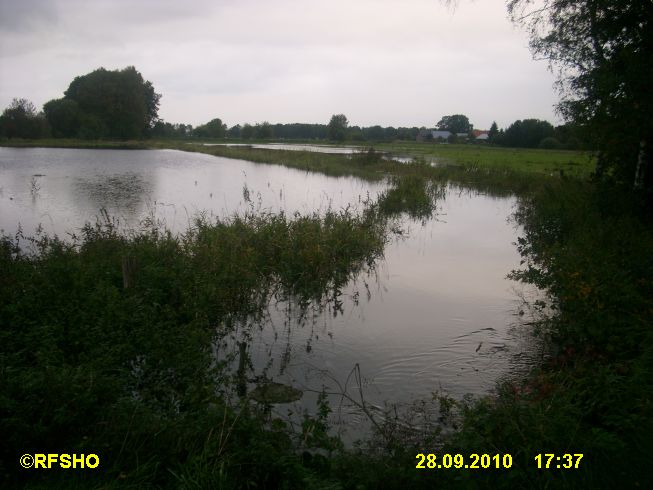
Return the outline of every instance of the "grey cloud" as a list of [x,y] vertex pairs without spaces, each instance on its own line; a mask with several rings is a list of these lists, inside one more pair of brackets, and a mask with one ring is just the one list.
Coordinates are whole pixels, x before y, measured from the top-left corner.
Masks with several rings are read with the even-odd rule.
[[45,23],[52,23],[57,21],[58,17],[57,11],[55,5],[52,1],[44,0],[0,0],[0,34],[4,31],[15,32],[27,31],[37,29]]

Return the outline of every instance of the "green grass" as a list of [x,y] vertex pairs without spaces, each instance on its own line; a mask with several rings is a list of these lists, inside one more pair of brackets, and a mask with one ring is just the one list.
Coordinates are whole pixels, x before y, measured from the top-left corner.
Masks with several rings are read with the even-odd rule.
[[[594,169],[594,162],[590,153],[577,151],[507,148],[477,144],[445,144],[397,141],[392,143],[384,143],[363,145],[355,144],[363,153],[369,147],[398,156],[408,156],[426,160],[429,164],[432,160],[440,164],[504,171],[530,173],[546,175],[559,174],[562,170],[567,176],[588,177]],[[194,148],[197,145],[187,145],[193,147],[192,151],[200,151],[225,156],[229,156],[271,163],[276,163],[280,160],[293,160],[289,153],[307,153],[292,151],[256,149],[241,147],[211,147],[207,150]],[[335,168],[334,162],[338,162],[338,155],[327,155],[315,153],[311,156],[303,156],[312,162],[324,161],[323,168]],[[273,155],[278,152],[282,155]]]
[[442,144],[426,142],[395,142],[375,145],[378,149],[398,155],[405,155],[424,158],[428,160],[433,159],[438,162],[483,168],[496,169],[543,174],[558,173],[562,170],[566,175],[581,177],[589,176],[595,167],[591,155],[587,152],[556,150],[506,148],[481,144]]

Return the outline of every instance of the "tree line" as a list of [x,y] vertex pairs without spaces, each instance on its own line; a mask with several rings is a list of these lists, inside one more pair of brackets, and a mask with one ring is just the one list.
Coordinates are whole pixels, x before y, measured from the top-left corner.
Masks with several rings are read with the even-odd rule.
[[281,139],[286,140],[314,140],[353,141],[390,142],[396,140],[415,140],[421,128],[415,127],[383,127],[379,125],[365,127],[348,125],[346,116],[341,114],[333,116],[331,121],[327,124],[311,123],[279,123],[273,124],[268,122],[237,124],[230,127],[217,118],[205,124],[195,127],[184,124],[174,124],[159,120],[152,129],[151,134],[152,138],[171,139],[189,138],[208,139],[221,139],[225,138],[251,140]]
[[[36,139],[49,137],[64,138],[99,139],[103,138],[124,139],[152,138],[159,139],[225,139],[263,140],[270,139],[301,140],[323,140],[361,142],[391,142],[396,140],[415,141],[420,133],[429,130],[423,127],[385,127],[378,125],[366,127],[350,126],[344,114],[333,115],[328,124],[290,123],[286,124],[265,122],[228,127],[220,118],[215,118],[205,124],[194,127],[189,124],[172,124],[156,118],[154,100],[158,105],[158,94],[154,98],[152,90],[146,98],[150,100],[150,113],[146,115],[141,104],[134,102],[135,111],[110,109],[116,103],[89,102],[89,90],[79,86],[92,81],[98,74],[94,72],[94,78],[77,77],[71,86],[75,89],[66,91],[66,97],[47,102],[42,112],[38,112],[33,104],[25,99],[15,99],[0,117],[0,135],[7,138],[19,138]],[[516,120],[505,129],[498,129],[495,122],[489,130],[488,142],[499,146],[554,149],[581,149],[586,145],[579,130],[570,124],[555,127],[549,122],[536,119]],[[472,130],[473,126],[465,115],[442,116],[434,128],[457,134],[466,133],[473,140]],[[105,95],[106,101],[116,97],[116,92]]]
[[[92,139],[222,139],[226,138],[250,140],[282,139],[287,140],[323,140],[361,142],[391,142],[396,140],[415,141],[422,134],[430,134],[430,129],[416,127],[350,126],[345,114],[334,114],[327,124],[292,123],[288,124],[272,124],[266,121],[260,123],[229,126],[217,117],[204,124],[194,127],[188,124],[174,124],[158,119],[158,108],[161,95],[156,93],[152,85],[132,66],[122,70],[110,71],[101,68],[83,76],[76,77],[64,93],[64,97],[47,102],[40,113],[30,101],[16,98],[0,117],[0,137],[37,139],[46,137]],[[499,130],[495,122],[489,132],[489,143],[511,147],[580,149],[583,145],[577,132],[570,124],[555,128],[548,122],[535,119],[517,120],[507,128]],[[450,131],[454,135],[467,134],[473,140],[473,126],[466,115],[456,114],[442,117],[434,127],[438,130]]]
[[536,119],[517,120],[504,129],[499,129],[494,121],[488,133],[488,142],[499,146],[519,148],[563,149],[574,150],[589,149],[589,143],[581,128],[571,123],[560,125],[555,127],[548,121]]

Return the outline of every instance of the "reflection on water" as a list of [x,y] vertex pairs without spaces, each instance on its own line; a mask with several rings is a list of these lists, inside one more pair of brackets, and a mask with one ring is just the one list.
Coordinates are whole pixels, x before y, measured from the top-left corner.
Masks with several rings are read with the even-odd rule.
[[[386,247],[383,260],[345,286],[331,302],[301,311],[284,299],[271,302],[263,317],[242,322],[218,342],[217,357],[237,363],[237,342],[246,341],[251,362],[246,374],[250,381],[265,378],[295,386],[306,392],[298,407],[314,407],[319,390],[356,389],[351,373],[359,365],[365,398],[371,406],[382,407],[384,402],[407,403],[440,390],[459,397],[467,393],[485,393],[507,372],[530,365],[530,341],[519,329],[522,286],[506,279],[506,274],[519,266],[520,258],[513,244],[518,232],[507,219],[516,204],[514,198],[498,198],[450,188],[446,193],[435,187],[420,190],[429,199],[410,209],[402,208],[401,194],[385,194],[386,212],[395,215],[394,229],[402,231]],[[49,233],[73,232],[99,214],[101,207],[130,227],[152,212],[174,231],[184,231],[192,216],[201,211],[221,217],[251,209],[271,212],[302,213],[352,206],[362,211],[364,201],[378,199],[386,186],[347,177],[333,178],[278,166],[263,165],[195,153],[171,151],[18,149],[0,148],[0,228],[14,234],[20,222],[28,235],[40,222]],[[432,199],[438,204],[433,214]]]
[[[460,398],[468,393],[481,394],[492,389],[496,381],[510,373],[521,373],[533,364],[533,340],[521,327],[524,289],[505,279],[506,272],[519,264],[512,245],[515,229],[506,219],[515,203],[513,199],[498,199],[459,192],[437,193],[438,210],[434,218],[426,222],[403,215],[395,227],[404,231],[386,247],[384,259],[371,271],[360,275],[343,290],[338,304],[316,305],[306,313],[284,302],[271,302],[265,318],[244,322],[225,339],[218,358],[234,358],[234,346],[239,341],[248,341],[251,366],[247,376],[250,381],[269,379],[302,389],[306,396],[293,406],[296,413],[307,407],[315,407],[318,392],[339,393],[346,387],[350,395],[358,395],[358,386],[351,377],[353,367],[359,366],[365,402],[378,412],[388,403],[408,406],[414,399],[429,398],[437,390]],[[331,406],[340,408],[331,421],[352,427],[365,422],[359,406],[342,402],[342,396],[334,395],[330,397]],[[279,415],[288,408],[279,406]]]
[[[333,178],[278,166],[263,165],[202,154],[167,150],[89,150],[0,148],[0,228],[11,235],[16,232],[19,221],[26,233],[31,234],[40,223],[47,232],[62,235],[76,231],[86,222],[94,222],[103,207],[124,226],[138,228],[140,219],[152,214],[173,231],[185,231],[194,215],[201,212],[216,216],[225,216],[254,209],[271,212],[310,213],[316,210],[339,209],[352,205],[355,209],[368,197],[372,199],[386,186],[382,184],[372,184],[353,178]],[[37,173],[40,190],[36,199],[30,192],[30,181]],[[249,200],[244,199],[243,190],[245,186],[251,190]]]
[[76,177],[73,182],[72,188],[74,195],[73,199],[84,207],[95,209],[111,209],[115,215],[124,216],[131,222],[143,213],[145,204],[152,192],[151,182],[144,180],[142,175],[132,172],[102,176],[93,176]]

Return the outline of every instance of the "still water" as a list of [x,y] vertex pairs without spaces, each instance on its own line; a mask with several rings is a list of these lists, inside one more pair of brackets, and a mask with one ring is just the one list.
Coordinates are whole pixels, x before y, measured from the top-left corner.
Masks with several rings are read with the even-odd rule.
[[[308,391],[343,386],[356,363],[360,366],[366,402],[379,407],[385,402],[406,403],[440,390],[454,396],[488,393],[497,380],[530,364],[529,340],[520,333],[521,286],[505,278],[507,273],[519,266],[519,256],[514,245],[519,231],[508,219],[516,204],[515,198],[499,198],[450,187],[438,203],[437,216],[426,222],[399,219],[405,235],[392,239],[374,273],[361,275],[342,291],[343,312],[324,311],[302,320],[291,318],[281,304],[270,310],[264,323],[250,331],[254,376],[264,373],[267,377]],[[93,222],[104,208],[126,228],[138,228],[141,219],[153,215],[174,231],[184,232],[193,216],[200,212],[223,217],[252,209],[273,212],[306,213],[345,208],[362,209],[365,199],[374,199],[386,186],[382,183],[370,183],[352,177],[336,178],[283,167],[170,150],[93,150],[0,148],[0,229],[11,236],[21,227],[27,236],[40,224],[45,232],[62,236],[78,231],[85,222]],[[246,188],[250,201],[244,198]]]
[[[185,230],[193,216],[204,211],[217,216],[226,216],[255,207],[275,212],[279,211],[308,213],[315,210],[338,209],[358,202],[358,196],[374,198],[384,187],[349,178],[330,178],[277,166],[261,165],[243,161],[170,150],[93,150],[0,148],[0,228],[9,234],[15,233],[19,222],[25,232],[32,232],[40,223],[46,232],[64,236],[89,221],[94,222],[103,208],[125,226],[136,227],[142,218],[153,213],[175,232]],[[251,204],[243,198],[244,185],[248,188]]]

